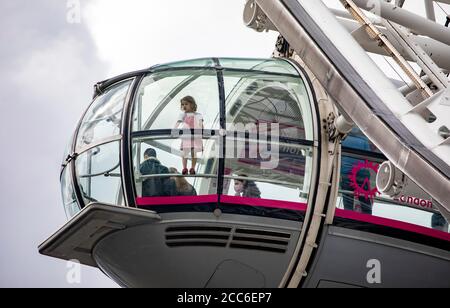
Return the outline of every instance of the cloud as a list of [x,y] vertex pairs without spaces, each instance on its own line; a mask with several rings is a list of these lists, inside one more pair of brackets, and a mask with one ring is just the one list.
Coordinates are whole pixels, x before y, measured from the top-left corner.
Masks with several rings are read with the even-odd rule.
[[86,9],[86,19],[91,29],[99,50],[101,58],[111,62],[111,74],[117,74],[127,71],[144,68],[156,64],[202,57],[270,57],[274,49],[277,33],[270,33],[258,34],[251,29],[244,27],[243,18],[244,0],[219,1],[203,0],[151,0],[131,0],[127,1],[115,0],[100,0],[90,3]]
[[[113,75],[159,63],[191,58],[211,56],[254,56],[266,57],[271,54],[276,34],[261,37],[242,25],[242,12],[244,1],[223,2],[206,0],[186,1],[142,1],[138,0],[124,1],[81,0],[82,15],[80,24],[67,23],[68,1],[54,0],[27,1],[23,0],[2,0],[0,4],[0,40],[2,44],[0,51],[0,124],[0,137],[3,143],[0,164],[0,205],[1,209],[0,226],[2,248],[0,254],[0,286],[48,286],[65,287],[66,263],[41,256],[37,253],[37,246],[66,221],[60,198],[59,172],[64,149],[82,113],[89,103],[94,83]],[[95,270],[84,269],[83,286],[110,286],[114,285]]]
[[[2,47],[0,51],[0,114],[2,149],[0,164],[0,205],[1,209],[0,230],[2,248],[0,254],[0,287],[17,287],[66,287],[66,263],[38,255],[37,248],[39,244],[66,222],[60,196],[59,171],[64,149],[82,112],[87,106],[92,96],[92,85],[106,77],[107,67],[98,57],[96,47],[86,24],[68,24],[66,1],[54,0],[26,1],[22,0],[5,0],[0,2],[0,22]],[[115,286],[100,271],[83,268],[81,286]]]
[[[64,149],[80,116],[89,103],[93,84],[112,75],[143,68],[159,63],[191,58],[215,56],[270,57],[277,33],[258,34],[242,25],[243,0],[223,1],[199,0],[128,0],[81,0],[82,16],[80,24],[68,24],[67,19],[67,2],[60,0],[0,0],[0,7],[0,108],[0,139],[2,143],[0,165],[0,244],[0,287],[22,287],[41,286],[66,287],[66,263],[41,256],[37,253],[37,246],[66,221],[60,198],[59,169]],[[96,270],[83,268],[82,286],[115,286]]]

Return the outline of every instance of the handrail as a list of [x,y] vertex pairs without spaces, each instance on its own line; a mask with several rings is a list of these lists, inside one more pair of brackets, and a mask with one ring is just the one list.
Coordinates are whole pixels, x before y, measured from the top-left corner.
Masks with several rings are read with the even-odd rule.
[[[186,178],[218,178],[218,175],[200,174],[193,175],[171,174],[161,174],[147,175],[143,175],[136,173],[135,175],[136,181],[141,182],[147,179],[156,178],[170,178],[174,177],[181,178],[181,177]],[[284,181],[272,180],[265,178],[246,177],[238,176],[230,176],[224,175],[225,179],[237,180],[248,181],[253,181],[259,183],[275,184],[278,185],[289,186],[292,188],[298,189],[301,187],[292,183]]]

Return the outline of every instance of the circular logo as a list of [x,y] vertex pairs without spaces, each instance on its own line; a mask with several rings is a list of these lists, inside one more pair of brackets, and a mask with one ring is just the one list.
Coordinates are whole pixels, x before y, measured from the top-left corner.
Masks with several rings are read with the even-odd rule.
[[376,186],[372,188],[370,179],[371,175],[370,171],[377,174],[379,169],[379,165],[366,160],[365,162],[360,162],[354,166],[350,175],[349,176],[351,186],[354,190],[355,197],[358,198],[364,196],[367,201],[373,201],[377,194],[380,194]]

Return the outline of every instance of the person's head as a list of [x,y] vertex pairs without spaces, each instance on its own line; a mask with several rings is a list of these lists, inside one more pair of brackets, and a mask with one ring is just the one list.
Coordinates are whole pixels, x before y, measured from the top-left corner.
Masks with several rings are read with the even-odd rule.
[[434,214],[432,217],[432,228],[443,231],[447,232],[448,228],[448,225],[444,217],[440,214]]
[[[245,189],[247,185],[247,181],[246,180],[236,179],[234,181],[234,188],[236,193],[242,193]],[[240,177],[248,177],[245,175],[237,175]]]
[[[181,192],[188,191],[190,187],[190,185],[188,181],[183,177],[179,176],[175,177],[172,179],[174,180],[176,185],[177,191]],[[179,173],[177,169],[173,167],[172,167],[170,168],[169,169],[169,173],[172,174],[176,174],[178,175]]]
[[157,158],[157,154],[155,150],[152,148],[147,149],[144,153],[144,159],[155,158]]
[[197,104],[195,100],[192,96],[187,96],[181,99],[181,110],[184,112],[196,112],[197,110]]
[[234,180],[234,189],[236,193],[242,193],[244,190],[244,182],[240,180]]

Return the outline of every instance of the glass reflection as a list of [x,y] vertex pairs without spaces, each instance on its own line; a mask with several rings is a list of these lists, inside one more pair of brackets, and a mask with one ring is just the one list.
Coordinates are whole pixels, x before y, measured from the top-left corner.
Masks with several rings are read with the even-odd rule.
[[352,211],[363,214],[376,216],[408,223],[445,232],[449,232],[449,224],[433,205],[433,200],[423,200],[414,196],[400,196],[396,198],[392,198],[380,195],[377,190],[376,185],[376,179],[379,161],[374,158],[366,157],[366,159],[361,159],[355,155],[351,155],[347,153],[342,156],[340,188],[337,207],[345,210]]
[[[237,139],[227,138],[227,155],[225,161],[225,173],[224,194],[232,196],[239,196],[249,198],[258,198],[292,202],[302,202],[306,203],[311,182],[312,166],[312,147],[280,142],[276,145],[267,146],[265,141],[249,139]],[[232,153],[228,148],[235,147],[240,149]],[[270,150],[261,154],[261,148],[267,148]]]
[[[298,209],[300,204],[306,206],[312,178],[312,141],[314,137],[311,103],[306,87],[295,68],[286,61],[268,59],[219,59],[224,78],[225,108],[221,110],[219,79],[215,63],[201,59],[156,67],[154,73],[145,77],[140,86],[134,103],[133,120],[133,165],[138,205],[156,205],[172,197],[225,195],[233,198],[268,200],[271,205]],[[238,205],[242,201],[234,200]]]
[[133,141],[133,154],[135,178],[137,194],[138,198],[143,197],[157,197],[211,195],[217,194],[217,178],[218,162],[217,155],[218,143],[216,139],[203,136],[196,137],[203,141],[203,151],[198,153],[196,169],[190,174],[182,175],[183,166],[184,152],[179,148],[182,141],[178,137],[160,136],[158,137],[149,137],[135,138]]
[[249,59],[227,58],[219,58],[220,64],[224,69],[249,70],[271,73],[282,74],[289,75],[298,76],[297,70],[288,62],[284,60],[270,59]]
[[77,149],[84,148],[101,140],[115,136],[120,135],[122,113],[127,93],[132,80],[128,81],[122,82],[110,88],[104,93],[95,99],[85,116],[80,127],[77,138]]
[[154,67],[153,69],[157,71],[176,68],[180,68],[197,67],[201,68],[202,67],[214,67],[215,65],[214,60],[210,58],[206,58],[202,59],[196,59],[184,61],[175,62]]
[[80,208],[77,202],[73,185],[72,180],[72,165],[68,165],[63,171],[61,179],[61,189],[63,204],[66,215],[68,219],[70,219],[80,212]]
[[196,103],[197,109],[196,113],[201,114],[204,122],[204,127],[208,129],[219,129],[219,89],[217,79],[217,73],[213,70],[178,70],[173,71],[157,73],[150,75],[144,79],[140,86],[135,104],[133,120],[133,131],[143,131],[161,129],[171,129],[176,126],[180,118],[180,114],[185,113],[182,109],[181,100],[186,97],[193,97]]
[[361,160],[348,156],[343,156],[341,163],[341,187],[343,195],[343,202],[345,210],[355,211],[370,215],[372,214],[373,198],[375,198],[377,194],[376,183],[376,179],[378,164],[374,163],[373,164],[365,160]]
[[91,149],[80,155],[76,161],[76,171],[78,182],[85,204],[96,202],[101,202],[110,204],[121,205],[125,204],[122,191],[120,167],[119,149],[119,142],[113,142],[108,144],[102,145]]
[[380,152],[377,147],[365,136],[359,128],[355,127],[354,127],[350,133],[342,143],[342,147],[346,148],[368,152],[381,154],[381,150]]
[[304,84],[298,76],[285,76],[265,74],[241,72],[226,72],[224,74],[225,89],[227,94],[227,117],[228,127],[239,125],[244,125],[253,124],[258,126],[264,124],[270,125],[272,123],[278,124],[280,131],[280,136],[288,138],[307,140],[313,140],[314,136],[310,101]]
[[68,142],[65,148],[63,156],[62,165],[63,167],[67,165],[69,156],[70,155],[72,154],[73,139],[73,135]]

